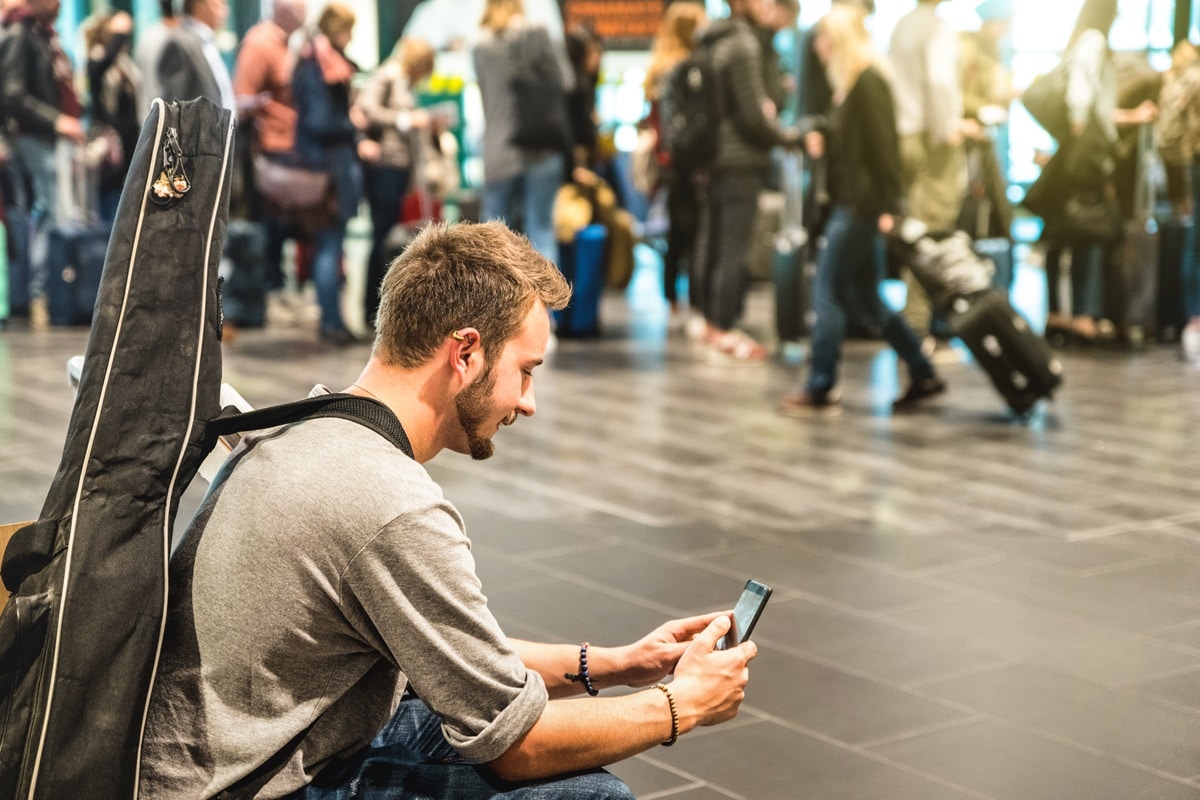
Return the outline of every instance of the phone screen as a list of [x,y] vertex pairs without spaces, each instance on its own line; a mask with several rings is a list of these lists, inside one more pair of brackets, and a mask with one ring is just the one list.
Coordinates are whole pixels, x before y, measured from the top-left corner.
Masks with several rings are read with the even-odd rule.
[[719,644],[719,650],[735,646],[747,640],[750,636],[772,591],[770,587],[751,578],[746,584],[734,608],[731,629]]

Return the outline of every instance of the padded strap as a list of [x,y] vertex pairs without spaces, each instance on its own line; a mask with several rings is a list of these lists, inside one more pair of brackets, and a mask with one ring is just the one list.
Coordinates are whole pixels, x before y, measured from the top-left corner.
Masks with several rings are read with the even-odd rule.
[[25,578],[46,566],[54,557],[58,526],[55,520],[38,520],[18,530],[11,538],[4,552],[3,562],[0,566],[0,579],[8,590],[13,593],[17,592]]
[[327,417],[346,419],[367,427],[386,439],[411,458],[415,456],[407,436],[400,422],[389,408],[377,400],[343,393],[335,393],[311,397],[296,401],[244,412],[225,409],[220,416],[205,423],[203,438],[205,450],[211,450],[219,437],[240,432],[272,428],[312,418]]

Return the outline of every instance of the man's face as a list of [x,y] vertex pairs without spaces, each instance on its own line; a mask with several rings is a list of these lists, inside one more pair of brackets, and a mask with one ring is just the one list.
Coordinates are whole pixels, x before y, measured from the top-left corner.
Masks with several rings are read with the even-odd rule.
[[513,424],[518,416],[532,416],[536,410],[532,379],[533,369],[542,363],[549,335],[548,312],[540,302],[535,302],[518,333],[504,345],[498,356],[488,359],[486,367],[476,380],[462,389],[455,398],[457,417],[465,440],[459,452],[469,453],[475,461],[489,458],[495,453],[492,438],[501,426]]
[[228,16],[229,8],[227,0],[202,0],[194,6],[194,17],[215,31],[222,29]]

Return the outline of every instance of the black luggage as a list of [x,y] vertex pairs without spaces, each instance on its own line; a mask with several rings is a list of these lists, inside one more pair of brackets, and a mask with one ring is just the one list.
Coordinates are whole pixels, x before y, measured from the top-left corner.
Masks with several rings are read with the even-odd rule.
[[1007,291],[992,287],[993,263],[975,252],[975,243],[962,231],[946,236],[932,236],[922,222],[910,218],[900,222],[889,240],[890,249],[908,266],[929,295],[935,308],[947,314],[954,333],[962,339],[1012,410],[1019,415],[1026,415],[1041,398],[1050,398],[1063,379],[1063,369],[1044,339],[1033,331],[1023,316],[1010,305]]
[[1157,316],[1158,278],[1160,266],[1160,237],[1154,213],[1156,202],[1152,171],[1155,155],[1153,147],[1153,128],[1148,124],[1143,124],[1138,132],[1138,157],[1136,165],[1133,219],[1127,221],[1120,261],[1123,306],[1120,310],[1121,321],[1131,344],[1140,345],[1147,336],[1155,334],[1158,324]]
[[801,157],[795,153],[787,153],[780,157],[780,182],[784,200],[780,229],[774,238],[773,266],[772,270],[775,293],[776,332],[781,343],[797,343],[809,332],[812,307],[812,283],[815,276],[815,264],[811,263],[811,248],[808,234],[804,227],[803,168]]
[[229,220],[225,237],[220,273],[222,280],[222,304],[225,320],[239,327],[250,328],[262,327],[265,322],[266,310],[267,256],[267,231],[262,223],[238,219]]
[[1032,330],[1023,316],[1012,308],[1005,293],[997,289],[988,289],[975,295],[958,297],[952,302],[950,322],[955,331],[967,346],[1012,410],[1019,415],[1026,415],[1040,399],[1049,398],[1062,382],[1062,366],[1044,339]]
[[1156,300],[1157,334],[1159,340],[1177,340],[1188,320],[1183,277],[1184,260],[1187,256],[1186,250],[1193,226],[1189,220],[1169,219],[1159,225],[1160,242]]
[[54,326],[77,326],[90,325],[98,296],[110,233],[95,226],[68,224],[54,227],[49,233],[47,264],[48,271],[46,288],[50,321]]
[[107,257],[81,377],[59,467],[37,521],[15,533],[7,549],[0,574],[12,595],[0,618],[0,795],[27,800],[85,797],[110,798],[133,797],[144,717],[162,633],[168,543],[179,496],[202,457],[198,422],[218,414],[220,377],[219,306],[216,277],[228,199],[229,152],[233,136],[232,116],[205,99],[166,106],[156,100],[145,124],[126,180]]

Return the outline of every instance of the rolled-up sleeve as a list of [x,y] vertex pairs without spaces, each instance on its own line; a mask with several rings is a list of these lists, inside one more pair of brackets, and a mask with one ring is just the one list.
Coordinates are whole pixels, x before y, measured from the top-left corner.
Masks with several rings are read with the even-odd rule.
[[353,558],[342,580],[342,604],[347,617],[365,636],[376,641],[406,677],[419,697],[441,718],[445,739],[467,758],[487,762],[500,756],[535,724],[549,699],[541,676],[525,667],[489,610],[459,514],[447,503],[402,515],[389,523]]

